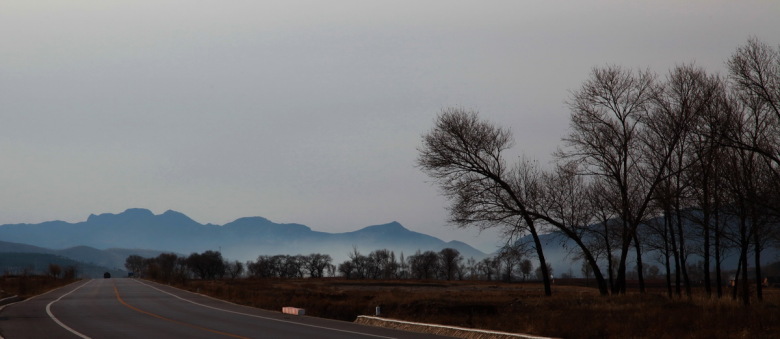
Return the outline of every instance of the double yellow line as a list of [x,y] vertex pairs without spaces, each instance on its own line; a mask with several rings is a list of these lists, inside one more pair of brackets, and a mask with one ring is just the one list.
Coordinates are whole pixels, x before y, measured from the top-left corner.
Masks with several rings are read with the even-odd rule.
[[135,311],[144,314],[166,321],[177,324],[217,334],[234,338],[249,339],[248,337],[241,336],[208,328],[184,322],[172,319],[150,312],[140,309],[129,304],[122,299],[116,286],[114,286],[114,290],[116,298],[122,305]]

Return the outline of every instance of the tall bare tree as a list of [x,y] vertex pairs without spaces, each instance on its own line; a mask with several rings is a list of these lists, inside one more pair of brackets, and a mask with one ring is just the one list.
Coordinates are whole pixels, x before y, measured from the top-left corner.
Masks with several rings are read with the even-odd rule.
[[511,282],[514,275],[515,269],[519,269],[523,259],[530,253],[526,243],[520,242],[515,242],[515,243],[504,245],[499,251],[496,259],[500,261],[503,266],[504,271],[503,276],[505,281]]
[[[745,45],[739,47],[735,53],[727,62],[732,83],[741,101],[751,107],[751,113],[755,119],[765,125],[767,129],[764,134],[757,138],[745,140],[736,135],[731,134],[732,147],[743,148],[760,155],[767,161],[775,176],[777,181],[780,181],[780,47],[775,49],[755,38],[751,38]],[[771,206],[776,209],[780,206]]]
[[[636,236],[637,229],[645,217],[653,191],[665,174],[666,168],[650,166],[642,140],[642,134],[652,107],[652,99],[655,93],[655,76],[649,71],[632,72],[616,66],[608,66],[604,68],[595,68],[580,89],[574,92],[568,103],[571,110],[571,132],[564,139],[567,147],[557,153],[560,158],[575,161],[579,164],[581,174],[598,177],[610,191],[616,192],[615,213],[621,225],[621,244],[617,275],[613,292],[625,293],[626,261],[631,244],[639,240]],[[637,263],[641,286],[642,278],[641,247],[636,245]],[[670,156],[672,147],[667,147],[667,161]],[[676,144],[676,140],[672,139],[668,143]]]
[[[776,217],[780,212],[780,133],[780,48],[775,49],[755,38],[750,38],[746,44],[739,47],[728,61],[730,81],[739,105],[725,120],[728,127],[722,134],[726,140],[724,145],[732,149],[731,155],[733,172],[728,184],[732,188],[730,206],[736,214],[739,221],[739,230],[736,243],[740,249],[740,265],[743,273],[742,282],[744,304],[750,303],[748,297],[746,247],[752,243],[754,253],[756,277],[756,293],[758,300],[762,299],[761,273],[760,260],[761,252],[777,227]],[[762,173],[767,173],[769,177],[761,177]]]
[[458,250],[451,248],[443,248],[439,253],[441,264],[442,273],[442,277],[447,280],[452,280],[458,278],[458,272],[460,265],[463,260],[462,256]]
[[780,118],[780,46],[777,50],[754,37],[744,45],[739,47],[728,61],[729,71],[736,88],[740,91],[750,93],[766,104],[768,108],[776,117]]
[[[681,272],[687,296],[691,296],[691,285],[686,262],[688,246],[685,240],[691,236],[686,235],[686,217],[689,213],[684,212],[696,205],[696,200],[692,198],[692,184],[689,180],[688,169],[693,167],[700,161],[694,148],[695,142],[694,133],[697,123],[710,112],[712,107],[720,97],[721,84],[718,78],[709,76],[703,68],[689,64],[675,66],[655,93],[653,113],[648,120],[647,147],[658,168],[665,168],[668,174],[661,185],[663,193],[657,195],[663,201],[661,205],[667,220],[674,229],[669,235],[673,237],[672,247],[675,255],[676,272]],[[671,150],[671,158],[667,158],[667,154],[670,150],[664,141],[676,138],[677,142]],[[676,280],[679,289],[679,276]]]
[[700,213],[689,215],[690,221],[699,226],[701,242],[700,254],[703,258],[704,279],[705,289],[708,296],[712,295],[711,269],[714,256],[717,296],[722,297],[722,284],[720,276],[720,229],[718,220],[723,182],[722,168],[718,165],[724,160],[724,142],[725,131],[728,127],[725,116],[729,116],[734,108],[733,98],[729,96],[725,82],[717,76],[708,76],[708,82],[712,89],[712,95],[702,114],[697,114],[692,131],[688,156],[694,159],[689,169],[684,173],[686,180],[690,185],[691,198]]
[[443,109],[435,121],[433,129],[423,136],[423,145],[419,148],[418,166],[437,182],[442,192],[452,203],[449,209],[452,222],[460,227],[501,228],[509,235],[527,232],[531,234],[542,271],[546,296],[552,294],[549,276],[537,225],[528,208],[528,200],[536,193],[534,189],[536,174],[531,171],[533,167],[516,166],[514,170],[507,164],[503,153],[513,145],[511,133],[508,129],[500,128],[480,119],[477,112],[456,108]]

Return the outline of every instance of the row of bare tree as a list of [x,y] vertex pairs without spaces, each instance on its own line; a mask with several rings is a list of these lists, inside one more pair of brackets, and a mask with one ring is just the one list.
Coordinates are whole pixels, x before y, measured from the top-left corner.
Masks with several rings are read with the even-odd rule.
[[54,264],[48,264],[48,275],[53,278],[57,279],[61,278],[67,280],[72,280],[76,278],[78,270],[75,266],[68,266],[63,269],[60,265]]
[[349,255],[349,259],[338,265],[338,271],[341,276],[350,279],[405,279],[409,278],[422,280],[433,279],[455,280],[463,278],[462,271],[463,257],[456,249],[446,248],[438,252],[430,251],[419,251],[405,258],[402,252],[400,258],[396,260],[395,252],[385,249],[372,251],[367,255],[363,255],[355,248]]
[[[457,249],[445,248],[438,252],[430,251],[419,251],[405,258],[402,252],[398,260],[394,252],[386,249],[376,250],[364,256],[355,248],[349,255],[349,259],[337,266],[332,264],[331,255],[316,253],[305,255],[261,255],[254,261],[242,262],[225,260],[219,251],[208,251],[182,256],[172,253],[164,253],[152,258],[144,258],[134,254],[126,258],[125,268],[136,275],[158,280],[183,282],[190,278],[207,279],[235,278],[245,276],[255,278],[316,278],[340,276],[349,279],[388,279],[499,280],[511,281],[520,275],[524,281],[530,277],[534,266],[528,258],[527,247],[519,244],[502,248],[496,255],[478,261],[472,258],[465,260]],[[535,272],[539,277],[541,272]]]
[[145,258],[138,255],[131,255],[126,258],[125,264],[125,268],[130,272],[137,276],[147,277],[151,279],[166,281],[171,282],[175,281],[182,282],[194,276],[200,279],[208,280],[227,277],[235,278],[243,274],[245,267],[240,261],[229,261],[224,259],[219,251],[208,250],[201,253],[193,253],[188,256],[180,256],[174,253],[164,253],[152,258]]
[[259,278],[302,278],[306,277],[319,278],[334,275],[335,267],[331,264],[332,260],[331,255],[316,253],[306,255],[275,255],[271,256],[263,255],[259,256],[254,262],[247,262],[247,267],[249,276]]
[[[532,262],[527,258],[529,253],[526,246],[520,243],[504,246],[495,255],[478,260],[473,258],[465,259],[458,250],[451,248],[445,248],[440,251],[418,251],[414,254],[404,257],[403,252],[397,260],[394,252],[386,249],[372,251],[368,255],[364,255],[355,249],[349,255],[349,259],[338,265],[338,274],[348,279],[406,279],[429,280],[502,280],[510,282],[520,277],[523,281],[532,277],[534,267]],[[541,272],[535,272],[540,279]]]
[[[542,272],[547,268],[539,232],[557,231],[575,243],[578,255],[589,265],[603,295],[625,293],[627,259],[635,258],[640,289],[644,293],[643,250],[648,247],[663,253],[670,294],[674,275],[677,296],[684,285],[689,296],[691,283],[686,272],[686,260],[693,251],[704,258],[706,293],[711,293],[710,269],[714,266],[719,280],[723,252],[730,246],[739,248],[741,281],[747,282],[748,258],[752,255],[760,281],[760,252],[777,238],[780,183],[780,51],[752,38],[728,60],[729,76],[724,78],[691,64],[677,65],[663,78],[647,70],[635,71],[616,66],[596,67],[581,87],[566,101],[571,111],[570,132],[564,136],[551,169],[526,158],[509,165],[504,156],[514,143],[510,131],[481,119],[476,112],[460,108],[444,109],[438,117],[432,130],[424,135],[417,166],[435,179],[450,202],[451,221],[460,227],[502,228],[509,237],[530,233]],[[551,295],[549,272],[543,272],[546,295]],[[745,304],[749,303],[749,285],[741,283]],[[717,282],[718,297],[722,295],[721,282]],[[757,296],[761,299],[761,285],[757,282]]]

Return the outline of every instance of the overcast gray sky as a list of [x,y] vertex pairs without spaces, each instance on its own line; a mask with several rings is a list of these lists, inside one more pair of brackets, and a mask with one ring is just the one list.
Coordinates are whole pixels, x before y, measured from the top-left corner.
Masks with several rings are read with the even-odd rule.
[[593,67],[610,64],[651,69],[663,75],[677,63],[695,62],[711,71],[724,73],[724,61],[752,35],[776,47],[780,42],[780,1],[300,1],[84,0],[56,1],[2,0],[0,10],[0,223],[35,223],[49,220],[82,221],[91,213],[117,213],[131,207],[149,208],[157,214],[173,208],[200,222],[222,224],[243,216],[263,216],[277,222],[305,224],[318,231],[343,232],[396,220],[410,229],[450,240],[462,240],[488,252],[500,241],[494,233],[459,230],[447,226],[446,201],[414,164],[421,135],[430,129],[434,118],[443,107],[458,106],[479,110],[483,117],[512,129],[517,142],[515,151],[546,162],[567,129],[569,113],[563,102],[571,91],[579,87]]

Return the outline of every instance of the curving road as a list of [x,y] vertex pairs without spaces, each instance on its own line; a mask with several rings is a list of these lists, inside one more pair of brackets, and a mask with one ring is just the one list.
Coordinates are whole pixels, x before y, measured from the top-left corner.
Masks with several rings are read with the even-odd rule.
[[21,302],[7,306],[0,311],[0,335],[5,338],[188,338],[362,338],[370,339],[387,338],[442,338],[435,336],[366,326],[345,322],[302,316],[294,316],[237,305],[162,285],[134,279],[96,279],[79,282]]

